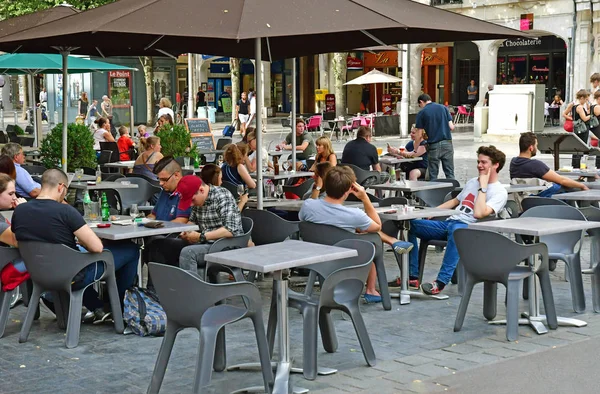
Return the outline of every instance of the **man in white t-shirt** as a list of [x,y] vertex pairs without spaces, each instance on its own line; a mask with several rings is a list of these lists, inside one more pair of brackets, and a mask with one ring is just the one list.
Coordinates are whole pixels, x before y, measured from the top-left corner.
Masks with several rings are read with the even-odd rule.
[[425,294],[434,295],[440,293],[451,279],[459,259],[458,253],[453,237],[454,231],[459,228],[464,228],[480,219],[493,215],[497,215],[506,203],[508,194],[506,190],[498,180],[498,173],[503,168],[506,158],[505,154],[492,145],[480,147],[477,152],[478,156],[477,165],[479,176],[469,180],[462,191],[457,197],[442,204],[438,208],[450,209],[455,208],[457,212],[445,221],[425,220],[412,220],[408,237],[413,246],[410,252],[410,282],[418,286],[419,265],[418,260],[418,247],[417,238],[429,240],[448,240],[441,267],[436,280],[430,283],[423,283],[420,287]]
[[[373,233],[378,233],[383,241],[391,245],[394,251],[398,254],[406,253],[411,247],[410,242],[400,241],[381,232],[381,221],[364,188],[357,183],[355,175],[352,169],[346,166],[336,166],[329,170],[324,180],[324,185],[328,195],[322,199],[309,199],[305,201],[299,213],[300,220],[319,224],[326,224],[341,228],[350,232]],[[373,263],[367,278],[364,298],[367,303],[381,303],[382,299],[375,287],[377,275],[375,267]],[[342,205],[351,193],[363,203],[364,211],[354,207],[349,207]]]

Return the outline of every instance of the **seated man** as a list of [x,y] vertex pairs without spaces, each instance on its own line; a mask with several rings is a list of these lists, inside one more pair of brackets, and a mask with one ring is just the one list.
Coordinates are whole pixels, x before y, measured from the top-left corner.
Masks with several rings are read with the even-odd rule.
[[[399,241],[381,232],[381,221],[364,188],[356,183],[356,178],[352,169],[346,166],[337,166],[330,169],[325,175],[324,184],[327,191],[327,196],[321,199],[309,199],[304,202],[299,214],[300,220],[321,224],[325,224],[335,226],[351,232],[358,232],[379,233],[383,241],[391,245],[397,254],[408,251],[411,246],[408,242]],[[367,278],[366,289],[364,296],[365,301],[369,303],[381,302],[381,296],[375,287],[376,279],[376,269],[374,263]],[[359,209],[347,207],[343,204],[350,194],[355,196],[364,204],[364,211]]]
[[160,185],[163,189],[160,193],[157,202],[148,218],[152,219],[177,222],[180,223],[187,223],[191,210],[189,207],[183,210],[179,209],[180,194],[176,192],[178,184],[182,178],[182,168],[172,156],[166,156],[156,163],[153,172],[157,175]]
[[187,210],[193,206],[189,221],[198,225],[201,230],[181,233],[179,238],[168,238],[155,240],[151,245],[150,252],[153,261],[180,267],[197,273],[197,268],[204,265],[204,256],[208,251],[213,242],[222,238],[229,238],[243,234],[241,215],[233,196],[228,190],[222,187],[203,183],[199,177],[192,175],[181,178],[177,191],[181,195],[178,210]]
[[342,156],[342,162],[345,164],[352,164],[366,171],[374,170],[381,173],[380,178],[378,183],[385,183],[389,178],[389,174],[385,172],[381,172],[381,166],[379,163],[379,155],[375,146],[371,144],[372,134],[371,129],[365,126],[358,127],[356,139],[349,142],[345,145]]
[[538,193],[537,196],[544,197],[551,197],[555,194],[564,192],[566,188],[571,188],[584,190],[588,190],[588,187],[582,183],[557,174],[541,161],[531,159],[536,155],[538,142],[534,133],[530,132],[526,132],[521,134],[519,141],[520,155],[511,159],[509,171],[511,180],[520,179],[539,179],[541,183],[545,183],[547,188]]
[[[300,170],[306,166],[306,160],[316,155],[316,147],[311,134],[305,129],[305,122],[301,119],[296,119],[295,133],[294,137],[296,141],[296,159],[297,157],[296,169]],[[284,142],[276,146],[276,150],[292,150],[292,131],[286,137]]]
[[35,198],[39,195],[41,187],[39,183],[35,182],[27,171],[21,167],[25,162],[25,156],[22,148],[18,143],[8,142],[2,149],[1,154],[6,155],[13,159],[16,171],[16,191],[19,196],[29,199],[30,198]]
[[458,212],[445,221],[427,220],[412,220],[408,236],[413,248],[410,252],[409,286],[419,287],[418,278],[418,247],[417,238],[429,240],[444,240],[448,241],[440,270],[436,280],[431,283],[425,283],[420,286],[424,294],[433,295],[439,294],[451,279],[459,259],[458,252],[453,237],[453,232],[459,228],[464,228],[480,219],[497,214],[505,206],[507,199],[507,192],[503,185],[498,181],[498,174],[505,164],[505,154],[492,145],[480,147],[477,152],[478,156],[477,165],[479,177],[470,179],[457,197],[442,204],[437,208],[454,209]]
[[[61,204],[67,191],[67,177],[61,170],[51,169],[43,173],[41,191],[38,197],[25,204],[18,205],[12,217],[12,228],[18,242],[33,241],[65,245],[73,249],[93,253],[101,253],[104,247],[113,252],[116,275],[116,280],[121,304],[126,290],[133,285],[136,274],[139,257],[139,249],[137,245],[128,241],[107,242],[103,243],[94,233],[77,210],[69,205]],[[81,289],[99,278],[103,273],[104,265],[100,263],[93,263],[82,270],[74,277],[72,285],[73,289]],[[103,312],[104,305],[94,288],[90,286],[84,291],[83,304],[93,314],[95,319],[103,321],[107,319],[110,314]]]

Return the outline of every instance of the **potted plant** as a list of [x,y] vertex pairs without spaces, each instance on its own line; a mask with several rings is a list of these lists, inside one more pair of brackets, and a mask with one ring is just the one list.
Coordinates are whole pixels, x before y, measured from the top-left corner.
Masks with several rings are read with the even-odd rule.
[[[88,167],[95,168],[96,164],[96,152],[94,149],[94,142],[92,134],[87,126],[70,123],[68,127],[67,157],[68,163],[68,169],[62,169],[71,173],[77,168]],[[62,168],[61,162],[62,158],[62,140],[63,128],[62,124],[57,124],[46,136],[43,140],[40,151],[41,152],[43,165],[47,168]]]
[[159,130],[154,132],[154,135],[160,138],[162,148],[161,151],[163,155],[177,157],[186,156],[190,156],[191,137],[189,132],[184,125],[176,125],[171,126],[165,125]]
[[18,125],[14,125],[14,129],[17,135],[25,135],[25,131]]

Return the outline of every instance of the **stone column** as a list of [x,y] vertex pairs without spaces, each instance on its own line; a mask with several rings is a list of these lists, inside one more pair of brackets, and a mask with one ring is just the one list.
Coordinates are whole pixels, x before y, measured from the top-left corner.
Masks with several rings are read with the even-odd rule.
[[428,45],[425,44],[423,45],[410,45],[408,53],[410,64],[410,82],[409,87],[410,91],[409,96],[410,97],[409,104],[409,113],[413,114],[419,111],[419,108],[417,104],[417,100],[422,91],[421,88],[421,57],[423,49]]
[[577,30],[574,44],[573,42],[574,55],[572,67],[573,79],[573,83],[571,91],[571,97],[566,98],[565,102],[575,99],[576,92],[581,89],[587,89],[591,88],[589,79],[591,74],[598,71],[590,69],[593,59],[591,55],[591,43],[592,39],[591,22],[591,9],[589,1],[577,0]]
[[483,41],[479,41],[473,42],[478,46],[480,58],[479,74],[480,73],[478,84],[479,102],[483,103],[483,100],[488,89],[488,85],[495,85],[497,76],[497,60],[498,50],[501,40],[487,40]]

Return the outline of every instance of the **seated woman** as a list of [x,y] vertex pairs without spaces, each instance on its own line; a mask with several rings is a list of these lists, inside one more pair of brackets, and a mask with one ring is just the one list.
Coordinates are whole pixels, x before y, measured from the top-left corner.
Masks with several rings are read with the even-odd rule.
[[100,142],[116,142],[114,138],[111,133],[110,124],[108,119],[103,117],[99,117],[101,118],[96,119],[95,123],[97,127],[93,134],[94,142],[94,150],[100,151]]
[[[25,199],[17,197],[15,189],[15,181],[8,174],[0,173],[0,210],[9,210],[14,208],[18,205],[27,201]],[[11,266],[5,266],[1,273],[2,283],[2,291],[8,291],[13,289],[28,278],[25,266],[22,260],[13,261]],[[0,244],[16,247],[18,246],[14,233],[12,231],[10,221],[0,214]]]
[[311,194],[310,198],[315,199],[320,198],[324,198],[326,195],[326,191],[324,187],[324,180],[327,173],[334,166],[328,161],[316,164],[315,169],[315,174],[314,176],[315,182],[313,185]]
[[16,180],[16,170],[13,159],[10,156],[6,155],[0,155],[0,173],[7,174],[11,179]]
[[223,181],[229,182],[235,185],[244,185],[251,189],[256,189],[256,184],[255,180],[251,178],[247,169],[244,164],[245,160],[245,155],[236,144],[229,144],[225,147],[224,156],[223,154],[224,162],[221,167]]
[[428,137],[425,131],[413,127],[411,130],[411,140],[406,144],[404,152],[398,148],[394,148],[388,145],[387,152],[398,157],[410,158],[421,157],[423,160],[411,162],[401,164],[401,170],[406,173],[406,178],[410,180],[415,181],[422,177],[425,177],[428,165],[427,142]]
[[140,138],[140,143],[142,152],[135,161],[132,173],[143,175],[154,180],[158,180],[157,176],[153,172],[155,163],[164,157],[161,152],[160,138],[152,136],[147,138]]
[[[217,165],[212,163],[208,163],[201,169],[200,177],[204,183],[211,185],[220,186],[222,185],[222,174],[221,170]],[[246,193],[239,197],[238,202],[238,208],[241,212],[244,208],[248,200],[248,194]]]
[[157,123],[155,127],[155,134],[162,129],[166,126],[170,128],[172,128],[174,125],[173,119],[170,114],[164,114],[164,115],[158,117]]
[[317,164],[325,162],[329,162],[333,166],[337,166],[337,158],[333,150],[331,141],[328,137],[322,136],[315,141],[317,153],[315,157],[315,163],[311,167],[310,171],[314,171]]
[[[246,133],[242,141],[246,143],[249,149],[249,153],[244,161],[249,172],[255,172],[257,164],[256,157],[257,143],[255,129],[254,127],[249,127],[246,129]],[[265,162],[265,158],[268,158],[268,151],[263,147],[261,151],[263,162]],[[273,163],[270,161],[268,161],[268,168],[273,170]]]

